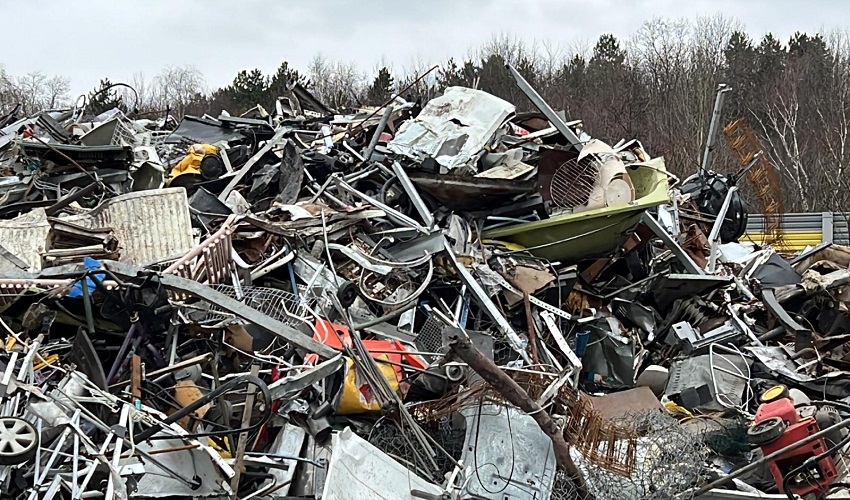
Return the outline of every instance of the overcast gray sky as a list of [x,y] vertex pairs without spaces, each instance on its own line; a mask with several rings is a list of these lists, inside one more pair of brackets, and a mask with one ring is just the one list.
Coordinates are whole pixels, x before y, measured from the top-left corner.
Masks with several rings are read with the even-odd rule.
[[150,79],[165,66],[192,64],[201,70],[211,89],[229,83],[238,70],[257,68],[268,74],[284,60],[302,71],[319,51],[330,59],[353,62],[368,73],[382,60],[392,62],[397,70],[410,66],[414,59],[437,63],[451,56],[461,58],[496,34],[511,33],[526,40],[572,46],[575,42],[591,45],[601,33],[612,32],[623,39],[631,35],[643,21],[659,16],[679,18],[720,13],[741,20],[755,38],[771,30],[784,42],[793,32],[850,27],[850,2],[843,0],[495,0],[482,1],[442,0],[327,0],[301,1],[241,0],[5,0],[3,31],[9,43],[0,61],[12,75],[36,71],[69,76],[74,94],[89,90],[105,75],[116,81],[127,81],[133,73],[141,71]]

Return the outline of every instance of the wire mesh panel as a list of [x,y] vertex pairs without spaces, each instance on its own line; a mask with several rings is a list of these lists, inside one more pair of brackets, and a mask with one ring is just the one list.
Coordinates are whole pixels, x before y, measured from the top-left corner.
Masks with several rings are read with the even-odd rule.
[[[305,321],[312,322],[312,317],[308,311],[318,306],[320,302],[319,298],[301,293],[297,296],[284,290],[273,288],[249,286],[236,287],[232,285],[217,284],[212,287],[219,292],[267,315],[279,321],[292,325],[296,325]],[[206,311],[199,311],[198,317],[194,318],[201,322],[206,323],[219,322],[233,316],[214,304],[207,304]]]

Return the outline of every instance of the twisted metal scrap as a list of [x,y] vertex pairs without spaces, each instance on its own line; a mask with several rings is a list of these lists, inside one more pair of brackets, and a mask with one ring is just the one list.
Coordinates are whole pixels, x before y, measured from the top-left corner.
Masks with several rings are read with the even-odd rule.
[[[628,428],[641,436],[637,441],[636,459],[632,470],[627,477],[593,465],[590,461],[577,456],[577,463],[585,475],[589,491],[596,498],[610,500],[666,500],[676,498],[684,500],[693,498],[693,485],[697,484],[706,470],[707,449],[703,445],[701,437],[682,428],[674,418],[659,412],[630,413],[621,420],[629,423]],[[691,491],[690,496],[678,496],[684,493]]]
[[[579,397],[579,393],[566,385],[559,389],[557,397],[546,405],[547,411],[556,416],[562,416],[565,440],[587,460],[595,466],[613,473],[627,476],[635,470],[635,463],[638,434],[635,430],[618,422],[610,421],[594,410],[590,401]],[[477,381],[459,393],[444,397],[440,400],[417,406],[412,412],[424,422],[434,422],[447,419],[453,414],[464,408],[486,404],[508,405],[506,401],[490,386],[482,381]],[[505,372],[523,388],[533,400],[538,401],[549,386],[558,380],[557,374],[538,371],[506,369]]]
[[[784,235],[782,229],[782,219],[784,211],[784,206],[779,175],[777,170],[769,161],[766,154],[761,154],[757,159],[755,165],[747,171],[746,175],[759,200],[761,211],[765,219],[765,226],[763,234],[766,244],[782,247],[784,242]],[[725,126],[723,132],[733,151],[737,154],[741,167],[748,165],[759,152],[764,152],[761,143],[745,119],[740,118]]]

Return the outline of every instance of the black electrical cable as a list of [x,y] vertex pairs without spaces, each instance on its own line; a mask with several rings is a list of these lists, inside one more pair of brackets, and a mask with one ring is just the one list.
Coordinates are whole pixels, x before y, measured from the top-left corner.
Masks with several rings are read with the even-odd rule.
[[[179,410],[162,421],[155,424],[134,436],[134,443],[139,443],[151,439],[166,426],[178,421],[208,403],[244,383],[255,385],[261,392],[265,402],[263,406],[263,415],[257,423],[246,428],[235,431],[242,433],[254,432],[262,427],[271,417],[271,396],[267,385],[260,378],[250,375],[242,375],[223,384],[218,388]],[[235,430],[224,430],[182,435],[181,437],[208,437],[234,434]],[[164,436],[161,438],[169,438],[172,436]]]
[[[169,388],[164,388],[152,382],[147,381],[144,383],[155,385],[160,391],[155,393],[148,388],[143,386],[142,390],[149,394],[149,399],[156,399],[168,406],[177,410],[181,409],[183,407],[181,403],[175,399],[172,395],[167,392]],[[192,415],[191,419],[202,424],[222,428],[229,428],[224,424]],[[241,432],[243,430],[238,428],[237,432]]]
[[[479,398],[478,411],[476,417],[475,444],[475,449],[473,453],[474,470],[480,485],[488,494],[498,494],[506,490],[512,480],[516,463],[516,458],[513,440],[513,436],[510,417],[510,411],[509,407],[503,407],[506,412],[506,417],[508,424],[508,435],[511,442],[512,458],[510,473],[505,481],[504,485],[500,490],[492,491],[485,486],[485,482],[481,478],[479,472],[479,467],[477,458],[478,452],[478,442],[480,435],[480,430],[481,412],[483,407],[484,397]],[[491,463],[486,465],[496,465]]]
[[135,88],[126,83],[120,82],[116,82],[92,94],[91,98],[87,98],[84,110],[87,108],[92,99],[103,93],[107,92],[111,90],[116,87],[125,87],[131,90],[135,96],[135,100],[133,108],[131,114],[138,112],[139,99],[139,95]]

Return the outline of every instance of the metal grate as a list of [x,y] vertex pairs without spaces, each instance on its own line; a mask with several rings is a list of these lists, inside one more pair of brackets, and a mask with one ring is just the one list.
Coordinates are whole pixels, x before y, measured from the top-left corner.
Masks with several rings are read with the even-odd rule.
[[[781,247],[784,238],[782,223],[784,208],[780,177],[777,169],[770,162],[766,154],[761,154],[756,160],[756,164],[745,173],[755,191],[765,223],[765,243]],[[746,166],[754,159],[757,154],[765,152],[760,141],[744,118],[740,118],[727,125],[724,129],[724,134],[732,150],[737,154],[741,167]]]
[[550,186],[550,195],[552,203],[560,208],[574,210],[586,205],[590,199],[592,193],[599,181],[599,173],[602,162],[596,155],[590,154],[580,160],[576,158],[563,163],[555,172],[552,178]]
[[415,339],[416,345],[421,349],[427,352],[440,352],[443,346],[442,331],[444,327],[444,323],[437,318],[433,314],[427,317]]
[[[300,291],[298,296],[284,290],[273,288],[246,286],[237,287],[224,284],[217,284],[212,286],[217,291],[231,298],[238,300],[247,306],[257,310],[270,317],[290,325],[297,325],[306,321],[312,323],[312,318],[308,309],[314,309],[319,306],[322,299],[312,296],[306,296],[305,292]],[[220,322],[233,316],[212,304],[207,304],[206,311],[199,311],[195,319],[200,322],[205,323]]]

